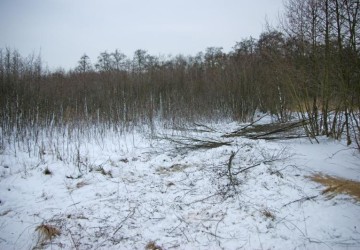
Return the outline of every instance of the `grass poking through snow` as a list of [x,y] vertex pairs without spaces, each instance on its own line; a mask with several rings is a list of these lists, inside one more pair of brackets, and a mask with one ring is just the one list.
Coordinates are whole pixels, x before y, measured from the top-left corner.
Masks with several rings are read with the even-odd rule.
[[321,184],[326,187],[326,189],[322,191],[322,194],[326,195],[330,198],[332,198],[338,194],[347,194],[351,196],[357,200],[358,201],[360,201],[360,182],[358,182],[337,177],[332,177],[334,176],[316,174],[316,175],[311,176],[310,179],[316,182]]

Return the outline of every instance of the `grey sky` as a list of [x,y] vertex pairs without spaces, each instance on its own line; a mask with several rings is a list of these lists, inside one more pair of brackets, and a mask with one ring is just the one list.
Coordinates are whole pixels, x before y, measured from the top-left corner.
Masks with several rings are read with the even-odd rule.
[[276,25],[278,15],[282,8],[282,0],[0,0],[0,48],[8,47],[17,49],[24,56],[34,52],[38,54],[40,50],[44,62],[52,69],[59,67],[67,69],[74,67],[82,54],[87,53],[94,64],[99,53],[106,50],[111,52],[117,49],[131,57],[136,49],[144,49],[153,55],[181,54],[188,55],[194,55],[210,46],[223,47],[225,52],[229,51],[237,41],[250,36],[257,38],[264,29],[265,18]]

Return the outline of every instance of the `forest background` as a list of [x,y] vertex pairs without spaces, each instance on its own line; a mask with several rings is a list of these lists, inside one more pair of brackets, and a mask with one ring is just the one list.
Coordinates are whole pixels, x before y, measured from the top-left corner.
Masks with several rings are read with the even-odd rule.
[[360,148],[359,134],[360,130],[360,55],[359,51],[360,39],[359,1],[335,0],[314,1],[310,0],[300,1],[290,0],[285,3],[285,12],[279,22],[279,28],[268,27],[258,38],[249,37],[237,42],[229,53],[224,53],[221,47],[210,47],[194,56],[153,56],[143,49],[136,50],[132,58],[128,58],[119,50],[101,53],[93,65],[86,53],[81,57],[76,68],[68,71],[62,70],[49,71],[44,66],[40,57],[34,54],[24,57],[15,49],[6,48],[0,49],[0,96],[1,148],[16,141],[24,142],[29,138],[37,138],[40,130],[51,132],[56,129],[64,133],[76,129],[83,134],[90,126],[96,133],[103,134],[109,129],[122,133],[143,125],[155,129],[156,122],[168,128],[201,121],[214,122],[221,120],[245,122],[253,120],[256,111],[269,112],[281,122],[285,122],[295,116],[302,120],[306,134],[311,138],[322,135],[339,139],[345,134],[348,145],[353,144]]

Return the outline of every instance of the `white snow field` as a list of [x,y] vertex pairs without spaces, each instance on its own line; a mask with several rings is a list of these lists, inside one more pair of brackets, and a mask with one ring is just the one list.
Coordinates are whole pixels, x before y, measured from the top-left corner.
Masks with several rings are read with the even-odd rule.
[[[122,134],[109,131],[96,135],[62,134],[55,132],[39,136],[40,141],[26,141],[19,143],[11,143],[0,152],[0,249],[146,249],[202,249],[360,249],[360,202],[353,197],[345,194],[331,196],[324,192],[325,187],[310,180],[309,176],[319,173],[360,181],[360,153],[341,142],[319,137],[320,144],[312,143],[306,138],[287,140],[252,140],[241,136],[228,138],[221,136],[244,126],[236,123],[198,125],[184,130],[164,129],[157,128],[155,134],[134,131]],[[44,236],[44,228],[55,233]]]

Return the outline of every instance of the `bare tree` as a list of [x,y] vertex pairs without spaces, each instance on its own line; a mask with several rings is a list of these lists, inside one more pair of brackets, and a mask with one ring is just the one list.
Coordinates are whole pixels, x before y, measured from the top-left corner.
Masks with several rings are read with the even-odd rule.
[[92,66],[89,56],[88,56],[85,54],[83,54],[78,62],[78,66],[76,67],[76,71],[81,73],[85,73],[90,71],[92,70]]

